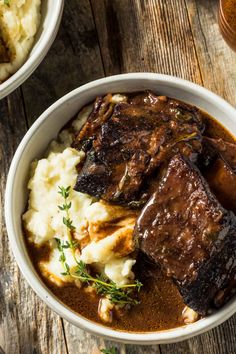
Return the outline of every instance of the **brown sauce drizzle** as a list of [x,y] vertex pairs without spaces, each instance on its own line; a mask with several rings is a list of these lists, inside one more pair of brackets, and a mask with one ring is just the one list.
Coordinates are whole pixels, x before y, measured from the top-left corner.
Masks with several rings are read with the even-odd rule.
[[[132,307],[129,311],[125,313],[118,319],[114,318],[112,324],[107,325],[102,322],[97,313],[99,297],[95,296],[93,297],[85,293],[83,289],[80,289],[74,285],[69,284],[63,287],[59,287],[53,284],[48,280],[43,277],[40,273],[38,265],[40,261],[48,259],[50,250],[45,246],[39,248],[27,242],[27,248],[33,264],[43,281],[54,294],[67,306],[84,317],[95,322],[111,327],[118,330],[122,330],[134,332],[145,332],[169,329],[184,325],[182,316],[182,312],[185,306],[179,293],[175,285],[160,272],[156,272],[154,278],[145,278],[141,272],[137,274],[137,278],[142,281],[144,285],[139,295],[140,304]],[[209,136],[215,138],[221,138],[227,141],[231,142],[235,141],[232,135],[220,124],[208,114],[204,113],[205,133]]]

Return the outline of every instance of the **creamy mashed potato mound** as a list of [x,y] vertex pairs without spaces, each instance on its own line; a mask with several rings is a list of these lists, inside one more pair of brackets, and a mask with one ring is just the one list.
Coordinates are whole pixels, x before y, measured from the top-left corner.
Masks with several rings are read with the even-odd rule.
[[69,282],[74,282],[79,288],[81,282],[69,275],[62,275],[64,270],[55,238],[65,241],[69,241],[66,227],[63,223],[63,212],[57,207],[63,204],[63,198],[58,192],[60,186],[66,187],[71,186],[68,202],[71,202],[70,217],[76,229],[74,235],[83,249],[75,255],[71,248],[64,249],[66,261],[72,271],[77,265],[76,261],[82,260],[86,264],[91,265],[100,272],[104,272],[108,278],[120,286],[127,284],[134,279],[132,268],[136,261],[130,254],[134,251],[133,230],[137,215],[135,211],[125,209],[119,206],[109,205],[102,201],[97,201],[85,194],[73,190],[77,175],[77,165],[82,162],[85,156],[84,152],[71,148],[73,129],[77,131],[91,112],[91,106],[87,106],[80,113],[77,119],[72,124],[72,133],[66,130],[60,133],[58,141],[53,141],[50,146],[47,157],[32,163],[31,168],[31,177],[28,184],[29,194],[28,209],[22,217],[29,241],[39,247],[46,244],[51,248],[48,261],[41,260],[39,266],[43,275],[52,282],[61,287]]
[[9,0],[7,4],[2,0],[0,0],[0,53],[1,55],[1,44],[2,46],[2,50],[7,50],[7,54],[1,57],[0,55],[0,83],[7,79],[11,75],[17,71],[24,63],[33,45],[35,35],[39,27],[40,21],[40,14],[41,0]]

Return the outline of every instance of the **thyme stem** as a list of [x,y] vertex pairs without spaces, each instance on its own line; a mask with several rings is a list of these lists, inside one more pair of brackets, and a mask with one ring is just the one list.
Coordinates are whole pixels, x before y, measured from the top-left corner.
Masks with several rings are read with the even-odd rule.
[[[136,280],[133,284],[127,284],[118,286],[112,281],[103,275],[98,275],[95,277],[91,276],[87,270],[86,265],[83,261],[78,261],[75,254],[76,246],[72,238],[72,233],[75,229],[72,219],[70,219],[69,209],[71,208],[71,202],[68,202],[70,191],[71,186],[65,187],[59,187],[58,193],[63,197],[64,201],[63,205],[58,206],[59,210],[65,212],[65,216],[63,218],[63,224],[66,226],[67,234],[69,241],[64,242],[56,237],[57,246],[60,253],[60,260],[65,270],[61,275],[69,275],[80,280],[80,281],[85,283],[90,284],[96,289],[97,294],[103,295],[108,297],[112,303],[124,305],[127,304],[136,304],[139,302],[137,300],[130,296],[133,292],[133,289],[137,289],[138,292],[143,284]],[[67,262],[64,249],[71,248],[73,256],[77,265],[75,268],[74,272],[72,272]]]

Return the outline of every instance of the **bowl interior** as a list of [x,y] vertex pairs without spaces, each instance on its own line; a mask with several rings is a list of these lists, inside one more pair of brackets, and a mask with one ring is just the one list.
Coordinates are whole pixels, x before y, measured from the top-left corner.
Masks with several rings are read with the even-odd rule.
[[12,163],[8,178],[6,193],[6,220],[9,237],[17,262],[27,280],[40,297],[55,311],[74,324],[97,334],[117,340],[140,343],[162,343],[182,340],[202,332],[222,322],[235,312],[235,299],[231,300],[225,307],[214,314],[191,325],[172,330],[158,332],[154,333],[138,334],[115,331],[93,323],[83,318],[67,308],[56,299],[47,289],[37,275],[30,262],[25,246],[21,223],[21,216],[25,209],[27,201],[27,185],[30,163],[36,158],[41,158],[50,141],[55,138],[62,127],[86,104],[93,100],[96,96],[111,92],[129,92],[150,89],[161,94],[174,97],[195,105],[205,110],[219,121],[236,136],[236,110],[219,97],[201,87],[180,79],[156,74],[126,74],[95,81],[73,91],[58,101],[45,112],[34,124],[28,132],[19,146]]
[[6,96],[24,82],[36,68],[42,60],[46,54],[52,44],[57,32],[59,26],[62,13],[63,9],[64,0],[42,0],[41,9],[41,20],[39,28],[35,37],[34,44],[24,64],[11,76],[4,82],[0,86],[0,99]]

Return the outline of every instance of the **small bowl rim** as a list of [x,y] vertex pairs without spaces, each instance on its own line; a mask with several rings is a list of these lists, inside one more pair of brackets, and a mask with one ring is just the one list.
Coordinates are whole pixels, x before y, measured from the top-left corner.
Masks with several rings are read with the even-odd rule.
[[[29,77],[36,69],[45,57],[54,41],[58,31],[60,24],[63,12],[64,6],[64,0],[56,0],[54,4],[54,10],[50,21],[50,25],[47,29],[42,37],[42,39],[37,48],[37,50],[32,53],[18,70],[2,83],[0,85],[0,99],[1,99],[7,96],[11,93],[27,80]],[[32,45],[31,52],[33,49],[35,44]]]
[[235,37],[236,35],[236,30],[233,29],[229,24],[226,19],[225,14],[223,8],[222,0],[221,2],[220,0],[219,11],[220,23],[225,27],[226,31],[228,31],[229,34]]
[[93,81],[86,84],[75,89],[59,99],[45,111],[42,114],[34,123],[24,136],[15,153],[10,167],[6,185],[5,200],[5,214],[6,226],[10,245],[18,265],[23,275],[31,287],[40,298],[56,313],[74,325],[89,332],[117,342],[121,342],[137,344],[157,344],[177,342],[193,337],[217,326],[233,315],[236,311],[236,296],[224,306],[213,314],[192,324],[168,330],[152,332],[128,332],[109,328],[91,321],[76,313],[61,302],[50,291],[37,275],[31,264],[28,263],[27,257],[22,252],[19,239],[14,227],[14,217],[11,213],[13,200],[13,187],[16,176],[15,172],[27,145],[35,133],[51,114],[56,111],[69,100],[77,96],[82,92],[95,88],[108,83],[126,80],[133,80],[146,79],[158,82],[169,83],[175,87],[182,87],[186,88],[194,94],[197,94],[202,97],[208,97],[208,101],[224,109],[236,117],[236,109],[228,103],[221,97],[201,86],[183,79],[168,75],[146,72],[148,73],[130,73],[111,76]]

